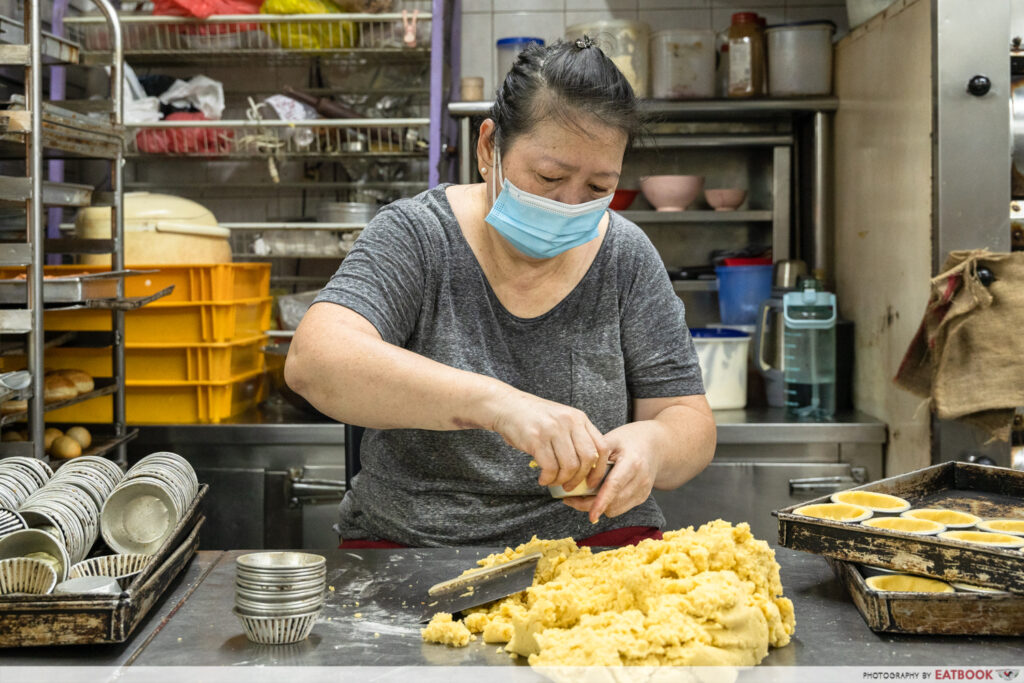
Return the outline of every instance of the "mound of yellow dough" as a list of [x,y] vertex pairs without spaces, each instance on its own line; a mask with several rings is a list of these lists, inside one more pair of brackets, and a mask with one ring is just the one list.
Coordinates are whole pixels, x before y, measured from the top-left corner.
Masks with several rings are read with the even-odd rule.
[[[542,554],[532,586],[523,592],[473,611],[463,620],[467,631],[483,633],[484,642],[509,642],[505,650],[528,657],[532,666],[559,666],[756,665],[767,655],[769,645],[777,647],[788,645],[795,623],[792,602],[783,596],[778,565],[768,544],[753,537],[746,523],[735,526],[717,519],[694,531],[692,527],[666,533],[664,538],[594,554],[589,548],[578,548],[571,539],[533,541],[479,561],[482,567],[494,566],[540,550]],[[450,642],[430,635],[428,625],[422,636],[429,642]]]

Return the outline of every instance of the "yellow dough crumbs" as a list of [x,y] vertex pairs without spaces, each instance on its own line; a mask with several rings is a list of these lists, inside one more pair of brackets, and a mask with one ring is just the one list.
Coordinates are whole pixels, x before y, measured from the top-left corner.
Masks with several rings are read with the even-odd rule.
[[470,611],[463,621],[453,621],[450,614],[436,614],[422,634],[426,642],[467,645],[469,632],[482,633],[485,642],[506,642],[510,654],[528,656],[532,666],[756,665],[767,655],[769,646],[787,646],[795,626],[792,601],[782,596],[779,567],[768,544],[753,537],[748,525],[715,520],[694,531],[692,527],[664,533],[664,540],[646,539],[639,544],[593,554],[589,548],[578,548],[572,539],[537,540],[483,559],[478,563],[482,568],[501,564],[533,552],[542,551],[532,586],[521,593]]
[[436,613],[426,627],[421,630],[422,638],[428,642],[434,642],[449,645],[455,647],[463,647],[476,638],[461,621],[453,621],[451,613]]

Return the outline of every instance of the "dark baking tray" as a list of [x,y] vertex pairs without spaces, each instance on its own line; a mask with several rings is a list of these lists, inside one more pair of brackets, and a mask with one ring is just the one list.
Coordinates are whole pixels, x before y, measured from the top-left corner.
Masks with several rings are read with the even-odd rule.
[[835,575],[847,588],[855,605],[870,629],[877,632],[913,634],[954,635],[989,635],[1024,636],[1024,596],[1009,593],[993,594],[960,592],[950,593],[924,593],[876,591],[869,587],[857,565],[826,557]]
[[[888,568],[924,576],[1024,593],[1024,553],[1019,549],[1000,548],[868,527],[859,524],[816,519],[793,514],[795,509],[804,505],[829,502],[829,495],[772,512],[778,517],[780,546],[865,565]],[[907,499],[914,508],[941,507],[969,512],[984,518],[1024,518],[1024,471],[955,462],[949,462],[867,484],[853,489],[891,494]]]
[[7,647],[110,643],[124,642],[187,564],[198,548],[200,530],[205,518],[202,514],[202,501],[208,490],[208,485],[203,484],[184,517],[147,566],[119,596],[81,597],[58,595],[0,596],[0,648]]

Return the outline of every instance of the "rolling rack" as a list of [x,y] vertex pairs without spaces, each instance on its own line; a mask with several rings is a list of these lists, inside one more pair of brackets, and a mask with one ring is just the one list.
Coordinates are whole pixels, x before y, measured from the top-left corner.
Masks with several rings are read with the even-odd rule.
[[[302,275],[304,262],[319,272],[316,261],[339,260],[345,253],[311,247],[303,253],[261,253],[253,244],[269,233],[293,243],[322,244],[316,239],[360,232],[366,222],[333,222],[312,214],[315,203],[371,197],[391,199],[415,194],[437,183],[441,151],[441,78],[434,75],[443,72],[445,0],[419,1],[424,8],[408,12],[277,15],[216,15],[204,19],[121,13],[125,56],[134,67],[237,69],[238,77],[225,82],[228,98],[236,98],[223,120],[163,121],[128,125],[126,155],[129,162],[129,189],[177,194],[198,201],[248,201],[247,213],[220,223],[231,230],[235,261],[272,261],[272,286],[321,286],[328,275]],[[252,106],[262,96],[282,92],[271,85],[278,68],[304,66],[321,70],[341,69],[343,87],[309,87],[306,94],[319,99],[343,93],[362,102],[349,112],[366,111],[365,118],[331,116],[301,121],[278,120],[270,111]],[[149,169],[191,161],[234,164],[250,162],[254,176],[258,162],[266,160],[273,181],[236,178],[229,183],[198,181],[196,174],[182,173],[171,179],[150,174]],[[109,40],[101,16],[67,18],[65,25],[82,45],[84,62],[97,64],[107,60]],[[296,179],[296,168],[318,167],[329,177],[340,164],[350,180]],[[406,101],[396,111],[369,106],[385,98]],[[273,215],[274,200],[292,207],[302,202],[302,211]],[[407,41],[408,22],[415,14],[415,40]],[[269,74],[261,81],[245,80],[243,72]],[[359,179],[350,170],[370,167],[376,171]],[[253,101],[242,117],[238,105],[247,98]],[[430,88],[418,84],[421,77],[432,82]]]
[[[110,99],[99,116],[71,109],[73,102],[44,103],[42,69],[55,64],[68,65],[80,63],[81,47],[76,43],[41,31],[40,0],[27,1],[25,24],[0,17],[0,64],[25,68],[25,97],[14,97],[8,109],[0,111],[0,157],[9,160],[25,159],[25,177],[0,177],[0,203],[26,208],[26,242],[0,244],[0,265],[26,269],[23,296],[8,300],[9,307],[0,309],[0,334],[24,337],[25,344],[3,345],[3,356],[27,351],[27,369],[31,377],[30,385],[18,395],[28,400],[28,411],[2,416],[0,425],[28,421],[28,441],[0,443],[0,455],[27,455],[46,459],[43,437],[46,411],[112,394],[114,409],[111,429],[99,429],[88,454],[111,456],[120,464],[126,463],[125,444],[138,433],[125,426],[125,396],[124,313],[168,294],[169,290],[144,298],[124,297],[124,234],[122,213],[124,142],[123,111],[123,43],[119,21],[110,0],[94,0],[107,27],[110,74]],[[112,378],[95,377],[95,389],[67,401],[44,403],[44,350],[54,344],[73,344],[75,335],[45,335],[44,312],[83,308],[111,310]],[[46,238],[44,206],[71,208],[89,206],[95,203],[111,207],[111,239]],[[82,277],[58,281],[43,278],[46,254],[112,254],[112,283],[100,298],[89,295],[96,290]],[[92,187],[43,180],[43,163],[45,158],[100,159],[110,162],[110,192],[94,192]]]

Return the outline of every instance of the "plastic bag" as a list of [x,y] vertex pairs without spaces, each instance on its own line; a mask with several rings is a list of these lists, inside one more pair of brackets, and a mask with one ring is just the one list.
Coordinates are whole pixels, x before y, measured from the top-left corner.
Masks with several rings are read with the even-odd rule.
[[[136,136],[136,144],[140,152],[150,154],[162,154],[200,156],[220,156],[229,153],[231,149],[233,134],[229,128],[204,128],[148,129],[139,131]],[[185,120],[208,120],[200,113],[181,112],[166,116],[166,121]]]
[[[357,45],[358,31],[356,23],[345,21],[319,22],[306,22],[296,21],[282,24],[269,24],[264,27],[268,35],[284,48],[309,50],[347,48]],[[261,14],[329,14],[342,12],[342,8],[331,0],[265,0],[260,8]]]
[[214,15],[255,14],[259,12],[262,0],[153,0],[153,15],[160,15],[192,17],[204,19]]
[[225,105],[223,85],[219,82],[202,75],[198,75],[186,81],[178,79],[159,97],[160,101],[180,109],[191,106],[198,110],[208,119],[217,120],[221,118]]

